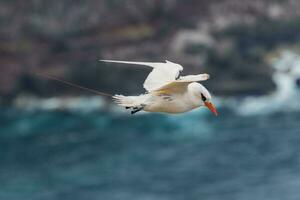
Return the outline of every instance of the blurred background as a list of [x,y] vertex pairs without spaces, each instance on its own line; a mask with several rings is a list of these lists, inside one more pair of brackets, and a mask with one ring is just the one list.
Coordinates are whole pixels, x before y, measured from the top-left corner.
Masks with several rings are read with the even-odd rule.
[[[296,200],[300,199],[300,53],[300,0],[136,0],[92,0],[88,1],[56,0],[51,1],[41,0],[0,0],[0,184],[0,200],[28,199],[33,200],[57,199],[156,200],[218,200]],[[168,60],[182,64],[186,68],[182,74],[211,73],[211,79],[203,83],[211,92],[221,115],[216,118],[206,109],[202,108],[185,114],[175,115],[140,113],[133,115],[111,103],[111,99],[100,97],[33,74],[40,73],[50,74],[78,84],[112,94],[136,95],[143,92],[142,83],[151,69],[124,65],[100,63],[98,59],[107,59],[158,62]]]

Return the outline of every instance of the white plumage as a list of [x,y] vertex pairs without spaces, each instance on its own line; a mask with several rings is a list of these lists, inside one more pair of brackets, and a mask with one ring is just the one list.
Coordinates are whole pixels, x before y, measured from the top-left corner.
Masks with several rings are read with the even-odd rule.
[[209,74],[203,74],[183,76],[178,76],[183,69],[182,65],[168,61],[164,63],[156,62],[132,62],[126,61],[104,60],[100,61],[126,64],[143,65],[154,68],[153,69],[146,79],[143,85],[147,92],[148,93],[137,96],[130,96],[116,95],[114,96],[115,102],[121,106],[132,109],[132,114],[133,114],[141,110],[152,112],[179,113],[186,112],[201,106],[206,106],[217,116],[217,112],[211,101],[211,96],[205,87],[197,82],[209,79]]

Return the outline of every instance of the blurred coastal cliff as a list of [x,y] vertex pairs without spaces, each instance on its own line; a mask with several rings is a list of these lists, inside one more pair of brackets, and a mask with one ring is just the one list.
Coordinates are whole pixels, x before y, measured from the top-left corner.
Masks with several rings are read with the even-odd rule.
[[0,3],[0,21],[1,25],[0,36],[0,95],[3,102],[9,102],[21,95],[29,95],[46,97],[68,95],[73,96],[85,94],[75,89],[31,75],[35,73],[44,73],[51,74],[88,87],[111,93],[137,94],[144,90],[140,86],[149,71],[146,67],[139,70],[132,66],[108,65],[97,61],[101,59],[108,59],[142,61],[161,61],[168,60],[182,64],[185,68],[184,74],[208,72],[212,74],[212,80],[205,83],[211,90],[215,94],[223,96],[234,95],[261,95],[270,93],[276,89],[276,85],[272,79],[273,69],[268,61],[272,57],[276,56],[283,49],[299,49],[300,43],[300,1],[296,0],[254,0],[250,1],[242,0],[205,1],[201,0],[101,0],[79,1],[61,0],[57,1],[35,0],[22,1],[18,0],[2,1]]

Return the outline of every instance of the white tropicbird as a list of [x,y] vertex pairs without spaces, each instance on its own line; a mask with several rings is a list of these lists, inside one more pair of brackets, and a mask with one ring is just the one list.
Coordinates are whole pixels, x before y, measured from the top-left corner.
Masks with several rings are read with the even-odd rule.
[[138,96],[134,96],[114,95],[113,98],[117,104],[126,108],[127,109],[132,109],[131,114],[135,113],[142,110],[150,112],[177,113],[183,113],[205,105],[214,115],[218,115],[217,111],[211,100],[211,96],[207,89],[201,84],[196,82],[208,80],[210,75],[204,74],[181,76],[179,78],[179,73],[184,69],[181,65],[168,61],[164,63],[154,62],[132,62],[126,61],[104,60],[99,61],[108,62],[149,66],[153,68],[153,69],[146,79],[143,85],[147,92]]

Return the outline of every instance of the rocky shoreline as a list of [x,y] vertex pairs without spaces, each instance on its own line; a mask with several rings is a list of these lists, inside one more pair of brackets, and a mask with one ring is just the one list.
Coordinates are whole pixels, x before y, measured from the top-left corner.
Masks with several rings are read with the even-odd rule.
[[169,60],[180,63],[185,66],[185,74],[192,73],[206,72],[212,74],[212,80],[205,83],[211,90],[215,94],[223,96],[236,95],[260,95],[272,92],[276,87],[272,79],[273,70],[266,60],[270,54],[284,46],[299,46],[300,24],[299,1],[291,0],[280,2],[275,0],[251,1],[226,0],[222,1],[203,1],[191,0],[187,1],[171,0],[157,1],[143,0],[126,2],[93,0],[88,2],[77,3],[64,0],[51,2],[47,1],[30,1],[22,2],[14,0],[0,2],[0,14],[4,19],[1,25],[7,28],[0,30],[0,64],[1,68],[0,79],[0,93],[2,102],[9,102],[19,96],[28,94],[43,97],[71,95],[77,96],[87,94],[77,90],[33,75],[37,73],[48,73],[88,87],[112,93],[135,94],[144,91],[140,86],[150,69],[140,70],[132,67],[99,63],[98,59],[114,59],[160,61]]

